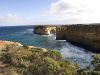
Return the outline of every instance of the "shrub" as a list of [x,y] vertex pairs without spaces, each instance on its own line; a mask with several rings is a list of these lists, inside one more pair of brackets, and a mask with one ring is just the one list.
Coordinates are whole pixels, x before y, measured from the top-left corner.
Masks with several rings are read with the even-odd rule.
[[47,50],[49,51],[45,52],[45,56],[47,57],[51,57],[51,58],[56,60],[59,61],[63,60],[63,58],[61,54],[60,53],[60,52],[52,50]]
[[35,48],[29,49],[28,47],[28,49],[24,47],[24,48],[15,49],[7,48],[9,50],[4,51],[2,55],[2,59],[4,62],[5,64],[5,61],[7,65],[8,63],[8,67],[9,69],[11,68],[15,70],[12,72],[12,69],[10,73],[18,74],[19,75],[71,75],[76,71],[78,67],[77,68],[76,64],[74,64],[71,62],[65,61],[62,56],[58,51],[48,50],[46,51],[48,52],[44,52],[42,48]]

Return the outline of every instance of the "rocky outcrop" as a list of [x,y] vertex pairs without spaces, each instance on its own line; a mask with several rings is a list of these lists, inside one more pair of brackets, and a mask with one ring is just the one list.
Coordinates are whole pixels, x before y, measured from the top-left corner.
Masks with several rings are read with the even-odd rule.
[[0,50],[4,50],[9,47],[14,47],[18,48],[23,46],[23,45],[17,42],[8,41],[4,41],[0,40]]
[[98,24],[83,25],[81,25],[77,24],[79,25],[75,25],[63,26],[58,26],[56,32],[56,39],[59,40],[65,40],[76,45],[81,46],[90,50],[94,52],[100,52],[100,25]]
[[33,46],[22,45],[21,43],[17,42],[8,41],[4,41],[0,40],[0,50],[3,50],[4,51],[8,49],[17,49],[15,50],[24,48],[28,49],[37,48],[39,48],[44,52],[48,51],[47,50],[46,48],[42,48]]
[[56,27],[54,26],[34,26],[34,32],[35,34],[44,35],[48,35],[52,33],[55,34],[56,32]]

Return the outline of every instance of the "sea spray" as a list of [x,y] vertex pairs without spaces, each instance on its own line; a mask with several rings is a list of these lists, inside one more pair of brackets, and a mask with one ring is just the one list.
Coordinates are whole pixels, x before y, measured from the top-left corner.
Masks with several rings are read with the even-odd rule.
[[33,29],[27,29],[23,32],[26,34],[33,34]]
[[81,67],[83,68],[90,64],[92,60],[92,53],[90,52],[86,52],[85,49],[78,47],[75,46],[69,43],[66,43],[60,50],[61,53],[65,58],[77,63],[80,64]]

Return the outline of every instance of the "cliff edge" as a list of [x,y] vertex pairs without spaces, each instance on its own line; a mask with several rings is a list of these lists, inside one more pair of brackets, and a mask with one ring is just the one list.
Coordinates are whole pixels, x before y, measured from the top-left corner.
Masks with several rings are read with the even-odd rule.
[[71,24],[73,25],[68,25],[54,26],[51,25],[45,26],[40,25],[42,26],[35,26],[34,29],[34,33],[41,35],[48,35],[52,33],[56,33],[56,39],[59,40],[66,40],[66,41],[71,43],[85,48],[93,52],[99,53],[98,52],[100,53],[100,24]]
[[99,53],[98,52],[100,53],[100,25],[98,24],[94,24],[86,25],[82,24],[84,25],[77,24],[79,25],[75,25],[63,26],[58,26],[56,29],[56,39],[59,40],[66,40],[66,41],[74,44],[85,48],[91,51]]

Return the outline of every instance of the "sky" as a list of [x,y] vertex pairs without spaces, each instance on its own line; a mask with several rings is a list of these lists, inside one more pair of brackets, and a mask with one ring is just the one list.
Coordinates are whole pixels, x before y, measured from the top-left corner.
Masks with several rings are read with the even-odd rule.
[[42,24],[40,25],[45,24],[45,25],[48,24],[68,24],[85,23],[100,23],[100,0],[0,0],[0,26],[11,25],[37,25]]

